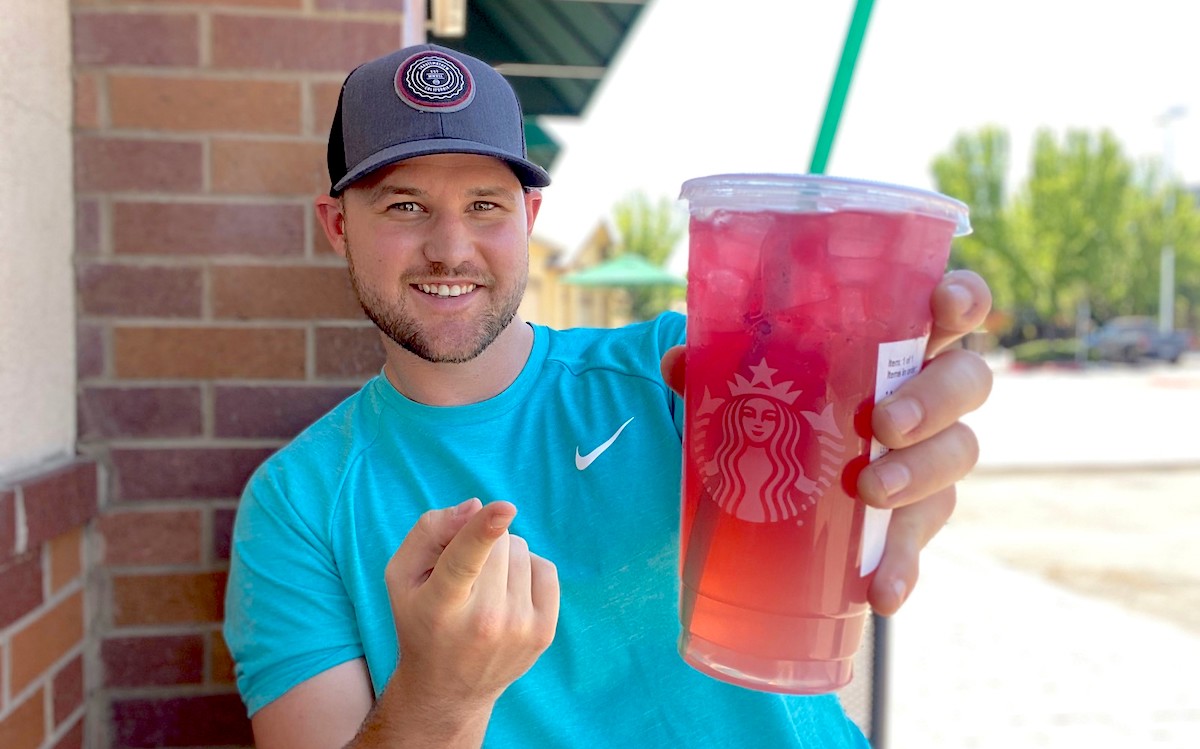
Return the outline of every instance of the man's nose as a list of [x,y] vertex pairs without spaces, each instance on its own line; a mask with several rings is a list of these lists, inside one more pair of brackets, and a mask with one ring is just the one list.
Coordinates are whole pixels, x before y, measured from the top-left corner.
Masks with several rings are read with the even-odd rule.
[[423,249],[426,259],[431,263],[439,263],[448,268],[454,268],[473,258],[475,251],[469,229],[459,216],[442,214],[435,219],[428,235]]

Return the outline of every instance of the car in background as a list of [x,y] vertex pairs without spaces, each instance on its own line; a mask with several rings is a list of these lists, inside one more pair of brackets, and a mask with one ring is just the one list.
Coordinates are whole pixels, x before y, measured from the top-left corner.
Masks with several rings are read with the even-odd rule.
[[1172,363],[1178,363],[1182,355],[1191,346],[1191,335],[1186,331],[1161,332],[1155,319],[1149,317],[1128,316],[1114,318],[1106,323],[1088,338],[1089,358],[1134,363],[1147,359],[1163,360]]

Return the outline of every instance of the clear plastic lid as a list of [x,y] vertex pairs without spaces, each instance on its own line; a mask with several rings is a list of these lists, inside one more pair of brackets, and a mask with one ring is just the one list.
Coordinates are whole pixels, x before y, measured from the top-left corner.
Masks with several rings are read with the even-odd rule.
[[703,216],[714,210],[727,210],[744,212],[773,211],[793,213],[826,212],[853,210],[899,213],[908,212],[948,221],[955,225],[954,237],[971,233],[968,207],[962,202],[936,192],[870,181],[815,175],[761,174],[725,174],[690,179],[683,184],[680,197],[688,201],[691,214]]

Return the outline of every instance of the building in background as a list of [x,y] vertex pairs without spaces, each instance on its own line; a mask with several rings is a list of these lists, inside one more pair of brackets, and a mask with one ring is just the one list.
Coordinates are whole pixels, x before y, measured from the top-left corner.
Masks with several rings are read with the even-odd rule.
[[[422,1],[396,0],[5,0],[0,26],[0,56],[0,229],[0,410],[0,683],[0,748],[247,746],[252,740],[220,629],[232,522],[243,483],[264,458],[380,369],[383,352],[374,329],[358,309],[341,260],[328,249],[310,210],[311,197],[329,186],[324,169],[325,140],[341,81],[355,63],[390,52],[425,27]],[[537,114],[580,115],[642,8],[641,3],[574,0],[469,0],[464,37],[436,40],[477,54],[509,75],[523,99],[533,156],[549,164],[558,148],[537,125]],[[526,316],[557,326],[611,324],[620,313],[612,294],[562,285],[564,252],[534,239]],[[610,244],[600,237],[574,254],[575,265],[604,259]]]

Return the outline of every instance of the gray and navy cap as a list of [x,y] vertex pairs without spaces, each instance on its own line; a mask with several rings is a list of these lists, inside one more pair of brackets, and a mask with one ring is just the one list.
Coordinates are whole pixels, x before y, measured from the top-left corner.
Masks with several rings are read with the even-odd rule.
[[409,47],[362,65],[352,71],[343,84],[329,138],[327,156],[332,195],[338,195],[353,182],[382,167],[416,156],[446,153],[490,155],[508,163],[524,187],[545,187],[551,180],[546,170],[528,160],[520,102],[511,86],[492,66],[460,52],[432,44]]

